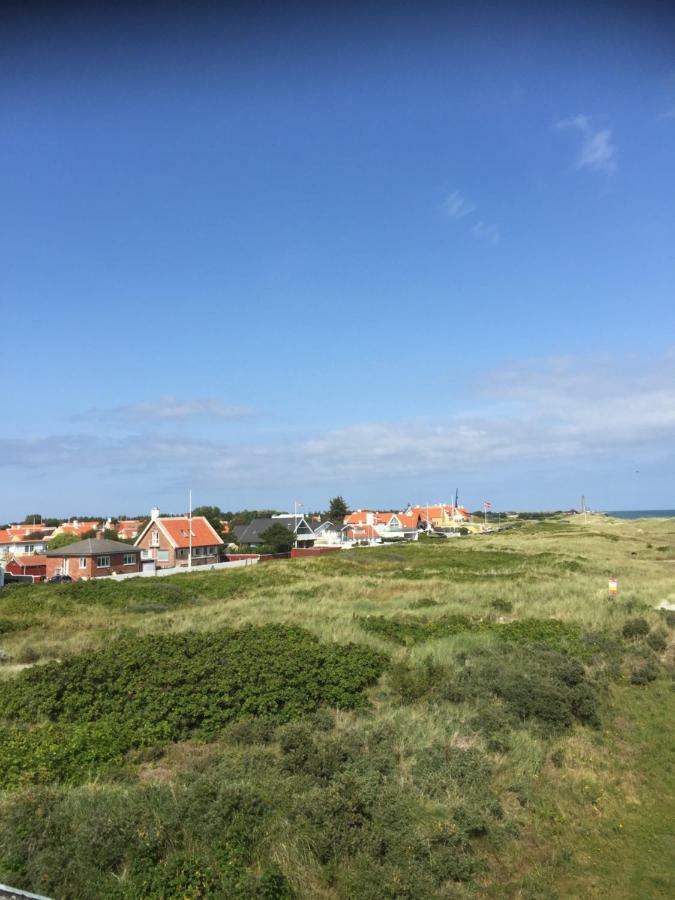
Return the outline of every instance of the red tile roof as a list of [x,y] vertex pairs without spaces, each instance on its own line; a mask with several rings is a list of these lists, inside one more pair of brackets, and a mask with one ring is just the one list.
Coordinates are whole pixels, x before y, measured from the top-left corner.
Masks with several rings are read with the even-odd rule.
[[376,539],[380,537],[372,525],[355,524],[347,529],[347,538],[354,540],[365,540]]
[[24,555],[13,556],[9,561],[9,563],[14,563],[23,568],[42,567],[46,566],[47,557],[43,555],[38,555],[26,554]]
[[47,540],[43,538],[34,538],[28,541],[26,535],[18,535],[7,529],[0,530],[0,544],[9,543],[21,544],[25,543],[32,544]]
[[[188,548],[190,544],[189,530],[190,520],[186,517],[161,517],[156,520],[169,536],[174,545],[179,548]],[[192,547],[220,545],[224,543],[205,517],[198,516],[191,519],[192,541]]]
[[101,523],[97,521],[88,521],[90,522],[65,523],[60,526],[60,532],[79,536],[91,530],[97,530],[102,527]]

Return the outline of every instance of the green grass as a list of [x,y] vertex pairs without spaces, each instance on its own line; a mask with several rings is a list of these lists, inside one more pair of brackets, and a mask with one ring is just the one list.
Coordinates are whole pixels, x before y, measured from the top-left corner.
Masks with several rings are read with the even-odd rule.
[[[672,690],[673,622],[653,607],[675,599],[675,533],[669,520],[624,521],[575,517],[524,523],[512,531],[456,540],[356,550],[312,560],[281,561],[246,569],[119,582],[13,587],[0,595],[0,712],[5,721],[0,738],[0,880],[59,898],[154,897],[376,898],[665,898],[675,894],[673,848]],[[607,598],[608,575],[619,578],[619,598]]]

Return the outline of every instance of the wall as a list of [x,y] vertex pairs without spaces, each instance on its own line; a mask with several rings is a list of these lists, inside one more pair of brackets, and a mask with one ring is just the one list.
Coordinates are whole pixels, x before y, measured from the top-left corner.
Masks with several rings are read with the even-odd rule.
[[302,548],[295,548],[291,550],[291,558],[306,557],[314,557],[329,553],[340,552],[342,547],[338,546],[336,547],[324,547]]
[[243,559],[220,563],[216,563],[205,566],[189,568],[185,566],[152,569],[147,566],[141,573],[127,574],[121,574],[110,576],[113,580],[124,580],[131,577],[151,577],[160,577],[179,574],[189,574],[189,572],[218,570],[243,567],[250,565],[256,565],[259,561],[259,556]]

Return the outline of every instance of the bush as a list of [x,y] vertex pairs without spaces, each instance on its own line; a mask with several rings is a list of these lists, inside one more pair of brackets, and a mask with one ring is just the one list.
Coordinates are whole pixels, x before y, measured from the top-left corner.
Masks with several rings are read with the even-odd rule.
[[627,640],[633,640],[640,637],[643,637],[649,633],[649,623],[642,617],[626,620],[623,626],[622,631],[623,638]]
[[405,703],[411,703],[431,695],[436,692],[440,680],[448,675],[446,670],[433,662],[431,658],[427,657],[417,666],[412,667],[403,662],[392,665],[389,675],[389,682],[393,691]]
[[515,726],[516,722],[510,710],[501,705],[483,705],[469,723],[470,727],[484,736],[487,749],[492,752],[505,753],[510,752],[512,745],[511,729]]
[[431,797],[440,798],[452,787],[458,787],[465,791],[484,791],[491,781],[491,768],[485,754],[476,749],[462,749],[444,744],[438,744],[425,749],[413,767],[412,776],[415,783],[421,791]]
[[582,632],[578,625],[557,620],[527,619],[502,624],[489,621],[472,620],[463,615],[447,615],[436,619],[428,619],[409,617],[397,617],[369,616],[358,619],[360,626],[365,630],[387,640],[403,645],[410,645],[467,632],[491,634],[502,640],[513,643],[541,642],[560,650],[580,650],[583,639]]
[[667,638],[661,631],[651,631],[645,640],[651,649],[658,653],[662,653],[667,647]]
[[497,599],[492,600],[490,604],[492,608],[499,612],[508,613],[512,612],[513,608],[512,602],[504,599],[497,598]]
[[438,666],[427,660],[415,670],[401,665],[392,667],[390,682],[403,701],[443,699],[459,702],[473,701],[481,704],[498,697],[505,703],[507,714],[522,722],[532,719],[548,729],[561,730],[569,728],[575,720],[597,727],[599,702],[596,690],[587,680],[584,668],[576,658],[540,645],[530,645],[528,649],[527,666],[523,666],[521,649],[508,645],[486,648],[461,657],[462,667],[454,671]]
[[18,663],[27,664],[31,664],[37,662],[40,658],[40,654],[33,646],[24,646],[19,652],[16,658]]
[[637,685],[643,685],[655,681],[658,676],[658,667],[656,663],[650,660],[640,667],[633,670],[631,674],[631,683]]
[[429,608],[434,607],[439,605],[438,602],[430,598],[419,598],[410,604],[410,609],[418,609]]
[[204,633],[135,637],[117,641],[101,651],[86,653],[25,671],[11,681],[0,684],[0,708],[5,718],[33,722],[42,720],[83,725],[105,721],[116,731],[128,748],[194,736],[208,738],[232,722],[261,718],[281,722],[311,714],[324,704],[351,709],[367,704],[363,691],[381,675],[387,658],[371,649],[355,645],[322,644],[302,628],[270,625],[262,627]]
[[264,835],[264,826],[271,809],[251,789],[220,783],[209,774],[182,778],[172,785],[136,786],[132,789],[101,786],[66,791],[52,788],[18,792],[4,807],[0,825],[0,878],[11,883],[27,884],[54,897],[121,898],[143,897],[152,900],[175,897],[196,898],[225,897],[241,900],[252,898],[284,900],[294,895],[279,869],[268,869],[256,877],[251,870],[254,851]]

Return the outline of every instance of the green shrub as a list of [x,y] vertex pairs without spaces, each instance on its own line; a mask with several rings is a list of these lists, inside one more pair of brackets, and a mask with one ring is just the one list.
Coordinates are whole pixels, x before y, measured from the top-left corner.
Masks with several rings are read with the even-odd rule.
[[34,663],[40,659],[40,654],[33,646],[24,646],[19,652],[16,657],[17,662],[24,664],[30,664]]
[[575,720],[594,726],[599,724],[598,712],[599,701],[596,689],[588,682],[584,669],[579,660],[569,655],[534,644],[528,647],[527,666],[523,666],[521,649],[507,644],[459,655],[460,668],[453,670],[439,666],[428,660],[415,669],[400,664],[391,668],[390,683],[403,702],[442,699],[458,702],[477,702],[482,703],[499,697],[506,706],[507,714],[522,722],[533,720],[548,729],[559,730],[569,728]]
[[120,761],[133,738],[128,729],[118,724],[103,719],[98,722],[73,725],[50,723],[28,728],[13,726],[0,729],[0,787],[7,789],[26,782],[48,782],[62,780],[82,779],[91,773],[103,770]]
[[497,598],[492,600],[490,604],[493,609],[497,611],[505,613],[509,613],[513,611],[513,606],[512,602],[501,598]]
[[484,736],[487,749],[492,752],[507,753],[512,749],[512,741],[511,732],[516,722],[510,710],[502,705],[485,704],[480,706],[479,710],[469,723],[470,727]]
[[654,630],[647,635],[646,641],[651,649],[658,653],[662,653],[667,647],[667,638],[662,632]]
[[270,625],[257,628],[125,638],[98,652],[91,652],[24,671],[14,679],[0,684],[0,706],[6,719],[30,722],[44,721],[84,725],[103,721],[117,726],[119,738],[129,747],[183,739],[191,735],[208,738],[232,722],[259,718],[283,722],[315,712],[322,704],[352,709],[366,704],[364,689],[377,680],[385,666],[387,658],[369,648],[356,645],[322,644],[302,628]]
[[491,779],[491,768],[485,755],[478,749],[462,749],[444,744],[437,744],[425,749],[418,758],[412,770],[412,776],[415,783],[422,792],[432,797],[441,798],[451,787],[458,787],[465,791],[485,790]]
[[403,662],[392,665],[389,675],[389,682],[394,693],[405,703],[412,703],[423,698],[427,698],[435,692],[439,684],[439,680],[447,675],[446,670],[433,662],[431,658],[427,657],[418,666],[410,666]]
[[249,719],[231,724],[224,730],[224,737],[228,740],[246,745],[251,745],[261,743],[267,743],[273,739],[275,731],[276,724],[272,719]]
[[0,618],[0,635],[8,634],[21,629],[25,626],[20,623],[20,622],[3,618]]
[[255,849],[263,837],[270,807],[248,788],[224,784],[209,773],[179,779],[175,784],[127,787],[101,786],[67,790],[50,788],[19,792],[5,805],[0,822],[0,881],[26,884],[53,897],[122,898],[204,898],[208,897],[288,899],[294,895],[279,870],[266,870],[258,877],[251,869]]
[[578,624],[551,619],[527,619],[500,624],[490,621],[473,620],[461,615],[447,615],[435,619],[371,616],[359,618],[359,625],[367,631],[387,640],[403,645],[411,645],[467,632],[492,635],[501,640],[512,643],[544,643],[553,649],[584,653],[586,638]]
[[642,617],[630,619],[625,622],[622,629],[622,635],[625,640],[632,640],[641,637],[643,637],[649,633],[649,623]]
[[565,759],[565,753],[563,749],[556,749],[551,755],[551,761],[555,768],[561,769],[564,765]]
[[643,685],[654,681],[657,679],[659,670],[657,665],[654,661],[650,660],[643,665],[633,670],[630,679],[632,684],[639,685]]
[[436,601],[430,598],[419,598],[410,604],[410,609],[419,609],[435,607],[439,605],[438,601]]

